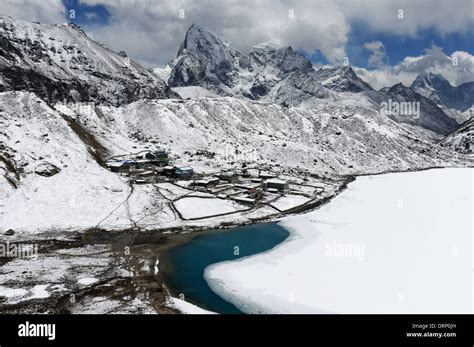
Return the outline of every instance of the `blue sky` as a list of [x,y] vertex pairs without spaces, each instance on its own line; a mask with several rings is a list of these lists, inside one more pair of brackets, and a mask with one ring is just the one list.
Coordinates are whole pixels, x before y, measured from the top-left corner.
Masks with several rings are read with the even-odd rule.
[[387,60],[388,65],[396,65],[407,56],[418,56],[424,53],[424,50],[434,45],[442,47],[444,52],[449,55],[455,51],[464,51],[474,54],[474,29],[472,26],[470,31],[466,33],[455,33],[444,35],[440,35],[435,29],[420,30],[415,37],[404,36],[383,32],[371,31],[364,22],[359,22],[351,23],[351,29],[347,49],[348,55],[351,60],[353,65],[366,67],[370,52],[362,46],[365,42],[380,41],[384,44],[388,62]]
[[69,15],[71,10],[75,10],[75,18],[66,18],[70,21],[81,26],[100,25],[106,25],[110,22],[111,16],[106,7],[102,5],[89,5],[81,3],[79,0],[62,0],[66,10],[67,15]]

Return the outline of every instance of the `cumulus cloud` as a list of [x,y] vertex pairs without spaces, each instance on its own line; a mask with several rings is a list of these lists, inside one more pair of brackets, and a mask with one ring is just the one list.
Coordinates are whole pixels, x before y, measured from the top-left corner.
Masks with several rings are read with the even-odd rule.
[[385,63],[385,59],[386,57],[384,44],[380,41],[371,41],[373,42],[368,42],[364,44],[364,48],[365,48],[370,51],[371,51],[371,55],[369,57],[368,62],[368,66],[378,68],[382,67]]
[[44,0],[40,1],[34,0],[1,0],[0,15],[6,15],[18,19],[30,21],[37,21],[50,24],[66,22],[66,10],[61,0]]
[[[230,41],[236,48],[246,52],[253,46],[262,42],[271,41],[284,46],[290,45],[294,48],[312,52],[318,49],[332,62],[341,61],[346,55],[345,48],[350,27],[343,14],[330,0],[321,0],[316,11],[312,0],[300,0],[296,2],[284,1],[261,0],[257,2],[237,0],[205,0],[197,1],[185,0],[171,1],[159,0],[148,2],[141,0],[114,1],[109,0],[83,0],[82,2],[91,5],[103,4],[111,14],[113,19],[109,25],[87,28],[96,38],[106,43],[116,50],[121,49],[131,52],[145,61],[165,63],[174,57],[188,27],[195,22],[204,26]],[[310,7],[314,11],[307,11]]]
[[474,56],[467,52],[461,51],[455,51],[450,55],[446,55],[441,47],[433,45],[431,48],[425,50],[425,54],[415,57],[407,57],[400,63],[392,67],[385,66],[378,69],[370,70],[363,68],[354,68],[359,77],[377,89],[387,86],[391,86],[400,82],[407,86],[411,84],[418,74],[430,72],[443,75],[453,86],[474,80]]

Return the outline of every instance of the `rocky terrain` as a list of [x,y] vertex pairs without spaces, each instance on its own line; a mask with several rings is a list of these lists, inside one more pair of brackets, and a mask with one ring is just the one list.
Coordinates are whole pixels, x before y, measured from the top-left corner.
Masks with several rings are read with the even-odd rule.
[[0,91],[25,90],[33,92],[49,102],[68,101],[96,102],[114,105],[128,103],[139,99],[179,97],[157,75],[128,58],[125,52],[117,53],[113,52],[103,45],[90,39],[80,28],[73,24],[48,25],[15,20],[10,17],[0,17]]

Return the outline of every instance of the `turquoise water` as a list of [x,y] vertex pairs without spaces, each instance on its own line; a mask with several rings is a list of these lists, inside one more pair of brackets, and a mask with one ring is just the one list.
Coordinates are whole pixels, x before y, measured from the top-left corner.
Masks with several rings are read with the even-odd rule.
[[203,308],[216,312],[226,314],[238,314],[243,313],[230,303],[226,301],[212,291],[203,277],[204,269],[209,265],[224,261],[237,259],[266,251],[281,243],[289,236],[289,232],[274,222],[240,227],[234,229],[214,231],[196,237],[189,242],[173,249],[167,254],[167,259],[173,272],[164,275],[167,283],[175,295],[183,293],[186,300],[196,304]]

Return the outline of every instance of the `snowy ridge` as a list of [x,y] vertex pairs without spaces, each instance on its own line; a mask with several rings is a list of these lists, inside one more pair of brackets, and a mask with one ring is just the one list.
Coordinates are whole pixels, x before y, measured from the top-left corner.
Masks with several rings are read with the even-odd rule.
[[51,103],[64,100],[71,101],[92,101],[116,105],[127,103],[144,98],[158,98],[179,97],[166,86],[165,82],[151,71],[134,62],[123,53],[119,54],[113,52],[91,39],[78,27],[72,24],[48,25],[15,20],[10,17],[0,17],[0,91],[17,90],[27,90],[35,93]]
[[455,164],[456,160],[452,161],[452,152],[434,144],[431,140],[401,127],[390,119],[371,110],[354,106],[336,106],[328,104],[316,105],[312,108],[294,107],[287,108],[279,105],[233,98],[205,98],[182,100],[143,100],[118,108],[102,106],[95,108],[89,106],[81,107],[76,116],[77,121],[89,129],[114,155],[133,150],[137,138],[141,143],[165,148],[185,162],[194,162],[184,153],[206,150],[216,153],[214,163],[219,166],[228,165],[232,162],[254,161],[261,164],[275,164],[290,168],[303,167],[318,174],[331,176],[340,174],[373,173],[394,170],[405,170]]

